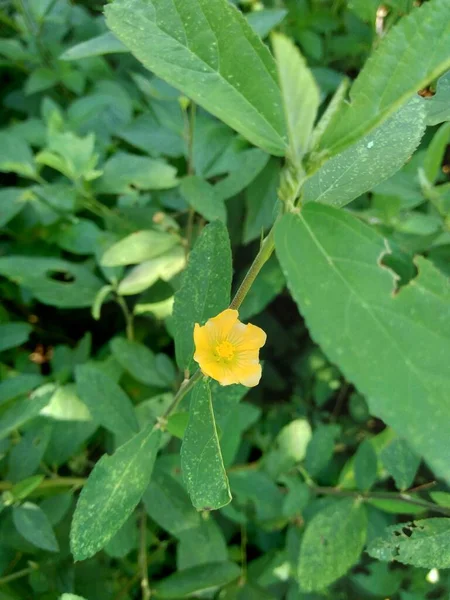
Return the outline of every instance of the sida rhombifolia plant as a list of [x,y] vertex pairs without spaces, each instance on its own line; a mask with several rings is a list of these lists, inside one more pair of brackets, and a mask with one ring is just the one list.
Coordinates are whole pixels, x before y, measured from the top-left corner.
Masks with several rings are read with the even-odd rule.
[[[266,46],[229,0],[114,0],[105,10],[107,24],[114,36],[148,69],[191,99],[191,115],[196,105],[217,117],[254,145],[284,161],[279,183],[277,215],[235,296],[230,298],[232,263],[228,233],[221,217],[219,198],[207,225],[190,253],[180,289],[176,292],[172,322],[178,366],[185,378],[164,416],[140,431],[132,411],[111,422],[109,428],[128,439],[111,455],[99,459],[80,495],[72,523],[71,546],[76,561],[86,559],[104,547],[126,521],[147,490],[158,449],[170,433],[182,431],[181,467],[187,490],[196,510],[214,510],[225,506],[232,500],[215,416],[225,390],[256,386],[262,374],[259,353],[267,334],[257,326],[239,321],[239,309],[263,267],[275,251],[292,295],[312,337],[352,384],[368,398],[371,413],[384,421],[424,459],[438,477],[450,482],[449,422],[450,288],[443,274],[424,256],[415,259],[416,274],[401,286],[394,265],[395,251],[374,227],[344,208],[347,204],[399,170],[413,154],[428,126],[448,119],[448,110],[437,110],[436,102],[417,94],[450,68],[450,0],[430,0],[404,17],[381,39],[352,86],[345,79],[319,119],[320,94],[313,76],[297,47],[283,34],[273,34]],[[366,540],[367,518],[362,500],[348,498],[317,515],[304,534],[298,575],[304,590],[318,590],[335,580],[357,561]],[[215,189],[195,172],[195,163],[181,186],[194,204]],[[420,170],[422,185],[438,208],[444,202],[429,167]],[[84,366],[77,373],[77,384],[87,390],[103,385],[102,377]],[[339,528],[334,547],[308,553],[317,535]],[[392,559],[389,532],[368,551],[381,560]],[[372,450],[364,447],[358,455],[359,480],[365,489],[363,466],[373,463]],[[420,521],[418,537],[443,527],[445,518]],[[189,406],[189,419],[185,420],[179,406]],[[335,568],[329,558],[340,556]],[[144,502],[152,504],[148,490]]]

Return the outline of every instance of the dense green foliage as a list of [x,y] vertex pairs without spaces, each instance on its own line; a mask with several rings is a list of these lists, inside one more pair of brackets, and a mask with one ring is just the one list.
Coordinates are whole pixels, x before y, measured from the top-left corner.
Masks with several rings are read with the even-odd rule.
[[[114,0],[107,5],[65,0],[21,0],[0,5],[0,74],[2,78],[0,132],[0,600],[122,600],[196,597],[226,600],[448,599],[450,592],[450,152],[450,0],[288,0]],[[223,386],[201,375],[194,360],[193,329],[231,304],[244,322],[252,321],[268,334],[262,353],[263,377],[258,387]]]

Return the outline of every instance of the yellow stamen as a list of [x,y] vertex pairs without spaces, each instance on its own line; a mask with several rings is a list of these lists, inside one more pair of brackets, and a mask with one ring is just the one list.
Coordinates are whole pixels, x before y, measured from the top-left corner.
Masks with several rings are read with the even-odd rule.
[[216,353],[218,360],[231,361],[234,357],[235,353],[235,349],[232,343],[226,340],[225,340],[216,345]]

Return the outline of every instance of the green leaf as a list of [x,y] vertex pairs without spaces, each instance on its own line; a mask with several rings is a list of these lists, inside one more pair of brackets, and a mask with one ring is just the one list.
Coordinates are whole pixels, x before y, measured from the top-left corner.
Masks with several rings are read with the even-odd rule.
[[44,378],[38,374],[27,374],[23,373],[0,382],[0,405],[16,397],[29,392],[43,382]]
[[59,58],[59,60],[71,61],[94,56],[99,56],[112,53],[124,53],[129,52],[128,48],[110,32],[107,32],[75,45],[63,52]]
[[44,385],[22,400],[17,401],[7,410],[3,413],[0,419],[0,440],[8,435],[13,431],[21,427],[25,423],[39,415],[40,411],[48,404],[53,393],[53,386]]
[[229,305],[232,272],[231,253],[230,244],[227,229],[223,223],[216,221],[205,227],[190,254],[187,267],[183,275],[181,287],[176,293],[173,311],[173,322],[177,363],[182,371],[191,367],[194,348],[193,333],[195,323],[203,324],[210,318],[215,316]]
[[431,98],[423,100],[427,111],[427,120],[426,118],[427,125],[431,126],[436,125],[444,121],[450,120],[450,70],[438,79],[435,95]]
[[87,600],[83,597],[70,593],[65,593],[60,596],[59,600]]
[[303,156],[309,149],[311,136],[320,102],[319,90],[314,78],[299,50],[289,38],[281,34],[273,34],[271,39],[277,64],[289,141],[289,155],[293,163],[300,167]]
[[[447,357],[450,352],[450,334],[449,323],[450,289],[444,276],[426,259],[417,256],[418,277],[395,293],[395,275],[379,263],[380,259],[387,251],[385,241],[379,234],[350,214],[330,207],[314,203],[306,206],[300,214],[284,215],[275,232],[277,254],[292,293],[305,319],[312,336],[332,361],[339,365],[347,380],[353,382],[368,399],[371,413],[380,417],[400,435],[409,440],[418,453],[428,461],[437,475],[450,480],[448,433],[447,424],[450,420],[450,405],[447,400],[449,383]],[[308,260],[299,260],[307,255]]]
[[145,261],[128,272],[126,276],[120,283],[118,287],[118,293],[121,295],[134,295],[142,292],[150,287],[160,279],[163,281],[168,281],[186,266],[185,250],[180,246],[175,246],[161,256]]
[[14,485],[8,492],[10,496],[12,502],[19,502],[29,496],[41,483],[44,479],[44,475],[36,475],[27,478]]
[[283,155],[285,148],[285,130],[282,116],[280,92],[277,82],[274,62],[269,52],[239,11],[226,0],[187,0],[182,3],[157,0],[115,0],[105,11],[108,25],[116,35],[148,69],[181,91],[255,144],[274,154]]
[[156,598],[181,598],[199,594],[201,592],[223,586],[238,578],[240,574],[240,569],[235,563],[229,562],[220,562],[200,565],[179,571],[160,581],[154,587]]
[[186,530],[190,531],[200,525],[200,514],[194,509],[188,495],[182,485],[169,474],[164,468],[157,463],[150,483],[142,498],[148,515],[161,527],[173,536],[177,536],[182,532]]
[[0,324],[0,352],[19,346],[27,341],[32,330],[32,326],[27,323],[21,323],[16,322],[12,323]]
[[446,492],[437,491],[435,492],[430,492],[430,495],[434,502],[438,504],[447,508],[450,508],[450,493]]
[[315,201],[336,206],[343,206],[391,176],[403,166],[416,149],[425,130],[425,111],[422,101],[413,99],[378,127],[334,157],[327,161],[305,184],[302,198],[303,202]]
[[375,482],[377,477],[377,456],[372,444],[368,440],[364,440],[359,446],[355,455],[354,468],[356,484],[360,490],[366,491],[370,489]]
[[197,565],[204,565],[213,562],[217,563],[228,560],[228,553],[227,544],[222,530],[211,515],[209,518],[201,518],[197,527],[183,531],[178,535],[177,560],[178,571],[193,567]]
[[127,395],[117,383],[97,367],[87,364],[76,367],[76,380],[77,392],[80,398],[87,406],[95,421],[102,425],[118,436],[127,438],[138,432],[138,424],[132,404]]
[[0,258],[0,273],[18,285],[28,289],[42,303],[63,308],[79,308],[90,306],[94,300],[97,293],[102,286],[102,282],[85,266],[58,259],[27,256],[7,256]]
[[27,195],[27,191],[21,188],[5,187],[0,192],[0,227],[3,227],[19,213],[26,204]]
[[190,415],[181,450],[181,463],[184,480],[193,505],[199,510],[214,510],[226,505],[231,501],[231,495],[223,462],[211,399],[211,393],[208,380],[204,380],[197,384],[193,391],[190,409]]
[[255,512],[257,521],[262,522],[267,522],[276,521],[282,518],[284,497],[280,489],[268,475],[267,473],[257,470],[237,470],[235,471],[230,471],[230,484],[233,495],[237,497],[239,504],[251,503],[251,510]]
[[98,246],[100,236],[102,232],[99,228],[93,221],[86,219],[78,219],[73,222],[61,224],[56,237],[56,243],[63,249],[72,253],[82,255],[95,254]]
[[141,263],[163,254],[177,244],[178,239],[175,235],[157,230],[142,230],[131,234],[110,247],[103,255],[101,260],[101,264],[108,267],[133,264]]
[[315,515],[307,527],[302,540],[298,571],[298,577],[302,589],[306,591],[316,591],[324,589],[347,572],[359,559],[365,543],[367,531],[367,518],[364,506],[359,501],[349,498],[335,501]]
[[441,165],[448,145],[450,141],[450,123],[444,123],[438,130],[433,137],[426,151],[424,159],[423,167],[425,175],[430,183],[435,183],[438,176],[441,171]]
[[123,558],[129,554],[133,550],[137,548],[138,544],[138,530],[136,524],[136,513],[133,513],[129,518],[109,541],[104,548],[105,552],[112,558]]
[[188,423],[189,415],[186,411],[181,413],[176,413],[169,416],[166,427],[167,431],[172,435],[182,440]]
[[333,456],[336,440],[341,429],[335,424],[321,425],[316,428],[308,445],[305,460],[305,468],[312,477],[316,477],[327,465]]
[[164,388],[167,387],[167,381],[163,378],[158,370],[154,353],[147,347],[140,343],[128,340],[124,338],[116,337],[110,343],[112,352],[118,363],[138,381],[147,385]]
[[367,549],[368,554],[374,558],[384,561],[390,561],[394,560],[401,563],[423,568],[432,568],[443,569],[450,568],[450,519],[444,518],[432,518],[398,524],[387,528],[382,535],[370,543]]
[[0,131],[0,172],[13,172],[28,178],[34,179],[37,174],[32,152],[30,147],[20,136],[4,131]]
[[215,194],[215,188],[204,179],[198,176],[192,175],[182,179],[180,187],[180,191],[187,203],[197,212],[209,221],[220,220],[226,223],[226,210],[224,201],[220,196]]
[[215,194],[223,200],[226,200],[235,196],[245,189],[265,167],[269,159],[269,155],[261,150],[256,148],[252,148],[234,153],[228,164],[226,160],[222,168],[229,172],[227,176],[220,180],[214,187]]
[[36,505],[27,501],[22,505],[13,507],[13,518],[14,524],[19,533],[28,541],[38,547],[51,552],[59,552],[59,547],[50,523],[45,513]]
[[413,482],[420,463],[420,459],[410,448],[407,442],[399,438],[395,438],[380,452],[380,458],[383,464],[389,473],[393,478],[398,489],[405,490],[409,488]]
[[42,415],[61,421],[91,421],[92,417],[85,403],[81,401],[78,395],[74,384],[68,384],[57,388],[51,399],[49,404],[41,411]]
[[282,272],[276,259],[273,255],[265,264],[259,273],[257,278],[251,287],[239,310],[240,319],[244,321],[263,311],[270,302],[275,299],[285,286],[285,280]]
[[52,425],[37,419],[34,423],[29,425],[23,433],[18,443],[13,446],[9,454],[8,469],[8,478],[14,482],[21,481],[36,472],[40,465],[46,450],[49,444],[52,431]]
[[245,15],[248,22],[254,31],[263,39],[268,36],[271,30],[281,23],[287,14],[287,10],[283,9],[265,9],[261,10],[255,10]]
[[39,67],[33,71],[27,79],[24,86],[24,91],[26,95],[29,95],[40,92],[55,86],[58,81],[58,76],[54,69],[47,67]]
[[95,554],[109,541],[126,521],[140,500],[150,480],[156,455],[160,444],[161,434],[159,430],[154,430],[153,425],[149,425],[117,450],[112,456],[105,455],[98,461],[90,475],[79,497],[72,523],[70,536],[72,553],[76,561],[83,560]]
[[264,169],[260,173],[250,184],[245,191],[246,215],[244,223],[243,242],[245,244],[256,239],[260,239],[273,223],[277,213],[277,207],[278,189],[280,182],[280,165],[278,159],[271,158]]
[[136,188],[140,190],[160,190],[173,188],[177,185],[178,181],[176,177],[177,170],[162,159],[156,159],[119,151],[114,154],[103,166],[103,176],[96,182],[95,187],[96,192],[100,194],[125,194],[130,192]]
[[[448,16],[450,5],[449,0],[434,0],[412,10],[410,14],[404,17],[384,36],[376,49],[361,71],[351,89],[350,102],[342,106],[331,122],[321,140],[320,145],[330,155],[336,154],[369,133],[392,115],[416,93],[450,67],[450,48],[447,41],[450,34],[450,23]],[[436,40],[430,50],[430,39]]]

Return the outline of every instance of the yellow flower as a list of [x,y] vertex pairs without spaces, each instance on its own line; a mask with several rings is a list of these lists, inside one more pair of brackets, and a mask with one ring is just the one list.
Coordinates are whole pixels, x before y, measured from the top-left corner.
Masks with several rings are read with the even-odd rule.
[[215,317],[208,320],[204,326],[195,323],[194,333],[195,351],[194,358],[204,374],[216,380],[223,386],[239,383],[248,387],[256,386],[260,380],[262,371],[259,362],[259,349],[266,343],[266,333],[260,328],[251,324],[245,325],[238,320],[238,310],[226,309]]

